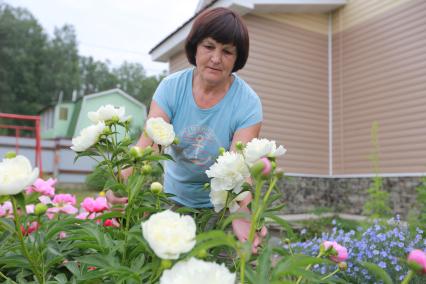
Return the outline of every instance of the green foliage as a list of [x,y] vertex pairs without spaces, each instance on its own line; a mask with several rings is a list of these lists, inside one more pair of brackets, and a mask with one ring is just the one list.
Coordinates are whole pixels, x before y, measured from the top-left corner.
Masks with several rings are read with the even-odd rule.
[[105,170],[99,167],[96,167],[93,171],[93,172],[86,176],[85,183],[89,189],[90,190],[97,191],[101,191],[104,189],[105,185],[108,181],[109,175]]
[[[112,68],[108,60],[103,62],[79,55],[76,32],[73,26],[67,25],[55,29],[53,37],[49,37],[38,21],[28,10],[14,7],[4,3],[0,3],[0,40],[1,44],[0,53],[0,112],[35,115],[45,107],[56,102],[61,98],[65,101],[71,100],[74,91],[81,95],[93,93],[119,87],[128,94],[136,98],[148,106],[155,90],[164,75],[154,76],[147,76],[142,64],[125,62],[117,68]],[[17,124],[27,123],[18,121]]]
[[371,140],[373,148],[373,151],[370,157],[375,175],[372,186],[368,190],[368,199],[364,206],[363,211],[365,215],[369,216],[374,219],[379,218],[388,218],[392,215],[392,211],[390,207],[390,202],[389,193],[383,189],[383,179],[379,175],[380,170],[379,167],[379,142],[378,138],[379,130],[379,125],[377,121],[375,121],[372,126],[371,133]]

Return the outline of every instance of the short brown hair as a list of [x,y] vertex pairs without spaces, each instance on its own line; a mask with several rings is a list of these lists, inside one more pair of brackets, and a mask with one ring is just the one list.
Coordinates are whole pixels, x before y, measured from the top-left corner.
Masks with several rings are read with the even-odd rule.
[[206,10],[196,17],[196,18],[190,32],[186,38],[185,47],[186,55],[190,64],[196,66],[195,56],[198,44],[206,38],[210,37],[222,44],[232,44],[236,46],[237,56],[232,72],[235,72],[243,68],[247,60],[249,51],[249,37],[247,28],[241,17],[230,9],[220,7]]

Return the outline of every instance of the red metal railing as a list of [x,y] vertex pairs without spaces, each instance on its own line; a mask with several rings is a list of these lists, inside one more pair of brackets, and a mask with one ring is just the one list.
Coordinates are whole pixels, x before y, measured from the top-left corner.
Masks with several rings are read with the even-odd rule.
[[21,120],[29,120],[34,121],[35,126],[29,126],[7,125],[0,125],[0,128],[10,129],[14,129],[15,131],[16,142],[15,145],[17,154],[19,151],[19,146],[20,130],[27,130],[34,131],[35,135],[36,143],[36,149],[35,164],[39,169],[41,178],[42,174],[42,169],[41,146],[40,123],[40,116],[23,115],[3,113],[0,113],[0,118],[12,119]]

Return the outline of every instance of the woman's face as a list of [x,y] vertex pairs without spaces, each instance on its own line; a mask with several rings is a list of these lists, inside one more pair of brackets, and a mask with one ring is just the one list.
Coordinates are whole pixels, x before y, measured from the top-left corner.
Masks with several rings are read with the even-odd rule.
[[197,72],[201,77],[204,80],[209,84],[218,84],[222,83],[228,79],[234,66],[237,56],[237,52],[236,47],[232,44],[222,44],[216,41],[212,38],[208,37],[203,40],[198,44],[195,57],[196,61]]

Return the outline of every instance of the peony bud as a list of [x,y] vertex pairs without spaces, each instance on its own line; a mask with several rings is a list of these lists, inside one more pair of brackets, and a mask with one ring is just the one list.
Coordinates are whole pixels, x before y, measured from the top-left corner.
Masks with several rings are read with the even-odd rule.
[[145,175],[149,175],[152,171],[152,168],[150,164],[144,164],[141,169],[141,173]]
[[152,153],[153,152],[153,148],[150,146],[148,146],[144,148],[143,151],[143,155],[148,155]]
[[4,157],[6,159],[11,159],[16,157],[17,156],[15,152],[11,151],[9,152],[7,152]]
[[324,241],[321,246],[321,250],[323,251],[325,255],[330,257],[331,260],[337,263],[345,261],[348,257],[348,253],[346,248],[338,244],[337,242],[333,241],[334,242],[328,241]]
[[130,137],[126,136],[122,139],[121,143],[126,144],[131,144],[132,143],[132,139]]
[[341,271],[346,271],[348,267],[348,266],[346,262],[340,262],[339,261],[338,266]]
[[161,183],[157,182],[153,182],[150,187],[150,189],[153,193],[158,194],[162,192],[163,191],[163,187]]
[[167,259],[162,259],[161,262],[161,266],[162,270],[164,270],[170,268],[172,265],[172,261],[171,261]]
[[178,145],[180,142],[179,138],[177,137],[175,137],[172,144]]
[[280,179],[284,176],[284,172],[282,168],[277,168],[275,172],[276,177],[279,179]]
[[235,145],[235,148],[240,151],[243,151],[245,147],[245,146],[241,141],[237,141]]
[[210,183],[205,183],[203,186],[204,189],[209,189],[210,187]]
[[129,152],[132,157],[135,158],[139,158],[141,157],[143,152],[142,151],[141,147],[137,146],[132,146],[134,147],[131,147]]
[[111,135],[112,133],[112,129],[111,131],[110,127],[106,126],[103,130],[101,134],[107,135]]
[[252,166],[250,170],[252,175],[255,177],[259,176],[260,174],[262,177],[266,177],[271,173],[272,169],[272,166],[270,161],[266,158],[261,158]]
[[198,257],[196,258],[202,259],[207,257],[208,255],[207,251],[204,249],[203,249],[199,251],[196,256]]
[[34,209],[34,214],[38,216],[40,216],[44,214],[47,210],[48,209],[47,205],[42,203],[38,203],[38,205],[37,203]]
[[218,151],[219,152],[219,156],[223,155],[226,151],[224,147],[220,147]]
[[415,249],[410,252],[407,258],[407,261],[410,268],[411,269],[417,273],[422,274],[426,274],[426,253],[421,250],[417,249]]

